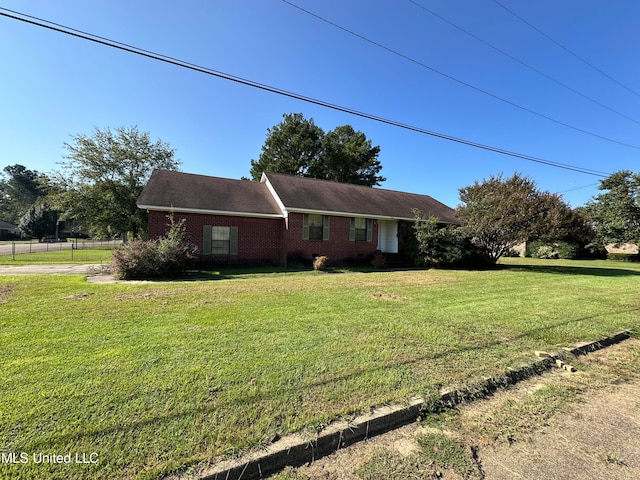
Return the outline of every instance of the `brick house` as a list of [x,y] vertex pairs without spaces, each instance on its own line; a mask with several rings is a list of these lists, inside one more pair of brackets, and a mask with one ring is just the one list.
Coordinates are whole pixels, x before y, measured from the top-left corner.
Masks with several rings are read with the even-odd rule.
[[392,255],[402,253],[402,239],[398,236],[400,222],[413,222],[413,209],[417,207],[424,215],[438,217],[442,223],[458,223],[452,209],[429,196],[273,173],[264,173],[260,182],[237,180],[162,170],[155,170],[137,201],[138,207],[149,211],[149,236],[156,239],[167,231],[167,215],[172,211],[176,219],[184,218],[191,242],[197,245],[204,261],[229,264],[275,264],[286,265],[288,261],[310,260],[316,255],[327,255],[332,263],[342,263],[371,257],[377,251]]

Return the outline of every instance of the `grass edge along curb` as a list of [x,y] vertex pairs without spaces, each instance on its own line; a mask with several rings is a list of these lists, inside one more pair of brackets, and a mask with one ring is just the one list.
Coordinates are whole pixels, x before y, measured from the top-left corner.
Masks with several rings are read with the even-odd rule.
[[[551,369],[557,363],[554,355],[516,369],[509,369],[501,376],[489,378],[466,388],[443,392],[439,398],[427,400],[421,398],[412,400],[405,406],[388,406],[376,408],[369,414],[361,416],[350,422],[342,421],[335,421],[326,428],[313,440],[294,434],[278,440],[265,448],[260,449],[238,459],[226,460],[206,469],[199,478],[203,480],[252,480],[276,473],[288,466],[297,467],[307,464],[355,443],[414,422],[422,416],[456,406],[461,403],[488,396],[495,391]],[[631,337],[630,331],[623,331],[596,341],[579,344],[574,348],[565,348],[566,352],[575,356],[584,355],[621,342]]]

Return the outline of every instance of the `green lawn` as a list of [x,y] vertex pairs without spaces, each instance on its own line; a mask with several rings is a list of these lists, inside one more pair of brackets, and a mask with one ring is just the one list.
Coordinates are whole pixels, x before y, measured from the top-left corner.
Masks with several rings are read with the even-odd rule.
[[111,261],[112,253],[114,246],[106,246],[102,247],[82,248],[77,249],[53,250],[48,252],[26,253],[21,253],[14,256],[10,255],[0,255],[0,265],[19,265],[42,264],[57,264],[108,263]]
[[210,281],[96,285],[86,283],[82,276],[0,276],[0,360],[4,379],[0,386],[0,443],[2,452],[98,454],[98,464],[0,464],[0,478],[153,478],[216,455],[231,455],[291,431],[315,431],[335,418],[418,395],[434,395],[441,387],[465,384],[533,359],[533,350],[555,348],[638,327],[640,265],[606,262],[578,262],[507,259],[500,268],[490,271],[421,271],[287,275]]

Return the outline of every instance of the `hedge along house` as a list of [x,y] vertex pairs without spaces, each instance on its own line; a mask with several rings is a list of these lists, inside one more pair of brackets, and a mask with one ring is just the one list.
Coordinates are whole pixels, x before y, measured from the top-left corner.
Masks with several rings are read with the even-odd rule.
[[342,263],[371,257],[377,251],[389,254],[402,253],[402,239],[398,236],[400,222],[414,222],[413,209],[419,209],[425,216],[434,216],[444,223],[458,223],[453,210],[429,196],[274,173],[263,173],[260,183],[161,170],[155,170],[137,202],[139,208],[149,211],[149,237],[156,238],[166,233],[169,213],[173,212],[175,219],[185,218],[185,226],[191,241],[199,247],[202,260],[226,264],[275,264],[286,265],[288,261],[311,260],[314,256],[326,255],[331,263]]

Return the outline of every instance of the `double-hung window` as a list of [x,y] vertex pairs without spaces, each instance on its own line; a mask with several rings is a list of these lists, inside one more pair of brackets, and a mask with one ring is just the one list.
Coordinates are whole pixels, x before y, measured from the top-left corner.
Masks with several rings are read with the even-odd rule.
[[354,217],[350,219],[350,235],[349,237],[350,241],[363,242],[371,242],[373,234],[373,221],[374,220],[360,217]]
[[225,227],[213,226],[211,236],[211,253],[214,255],[228,255],[230,251],[230,227]]
[[203,229],[203,254],[208,255],[237,255],[238,251],[238,231],[237,227],[227,226],[213,226],[205,225]]
[[303,214],[303,240],[329,240],[330,217],[326,215],[316,214]]

